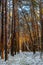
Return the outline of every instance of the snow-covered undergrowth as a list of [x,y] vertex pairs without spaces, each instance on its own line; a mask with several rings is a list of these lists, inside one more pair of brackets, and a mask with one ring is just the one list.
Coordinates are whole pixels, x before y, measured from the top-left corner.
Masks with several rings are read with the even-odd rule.
[[[43,65],[43,58],[41,60],[40,55],[39,51],[38,53],[37,51],[35,55],[34,56],[32,52],[24,52],[22,53],[16,54],[13,58],[9,53],[8,59],[5,63],[5,61],[0,59],[0,65]],[[41,56],[43,57],[43,55]]]

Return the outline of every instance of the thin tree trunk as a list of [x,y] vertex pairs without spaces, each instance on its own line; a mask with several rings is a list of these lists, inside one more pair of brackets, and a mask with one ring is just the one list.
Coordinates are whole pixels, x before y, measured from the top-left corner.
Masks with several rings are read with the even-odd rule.
[[1,53],[1,58],[4,59],[4,46],[3,39],[3,35],[4,31],[3,30],[4,26],[3,28],[4,18],[4,1],[2,0],[2,26],[1,37],[1,48],[2,46],[1,50],[2,54]]
[[16,42],[16,34],[15,30],[16,24],[16,16],[15,12],[16,14],[15,7],[14,6],[16,2],[13,0],[13,16],[12,14],[13,18],[13,21],[12,19],[13,23],[13,27],[12,36],[11,48],[11,54],[13,57],[15,53],[16,54],[17,43]]
[[8,58],[7,53],[7,0],[5,0],[5,62]]
[[41,28],[41,55],[40,53],[41,58],[42,58],[43,46],[43,15],[42,11],[43,5],[42,7],[43,2],[42,4],[41,0],[40,1],[40,6],[39,4],[40,10],[40,16]]
[[[33,39],[33,53],[35,54],[35,50],[37,49],[35,47],[36,47],[36,42],[38,37],[37,37],[37,30],[35,29],[35,26],[37,24],[36,15],[35,15],[35,10],[34,9],[33,1],[31,0],[31,9],[30,10],[31,10],[31,16],[33,19],[32,19],[32,27],[33,27],[33,31],[35,31],[33,32],[33,38],[35,38]],[[34,20],[34,17],[35,17],[35,20]],[[35,21],[36,21],[36,22]]]
[[14,56],[14,48],[12,47],[14,47],[13,43],[14,43],[13,39],[13,35],[14,25],[14,1],[12,1],[13,6],[12,13],[12,32],[11,43],[11,55]]

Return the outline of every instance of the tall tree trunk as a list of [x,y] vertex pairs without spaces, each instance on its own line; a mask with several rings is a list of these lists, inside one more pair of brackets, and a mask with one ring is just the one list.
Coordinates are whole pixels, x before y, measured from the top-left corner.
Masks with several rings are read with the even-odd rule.
[[16,54],[17,43],[16,42],[16,34],[15,30],[16,24],[16,17],[15,13],[16,13],[14,5],[15,5],[16,1],[13,0],[13,16],[12,14],[13,18],[13,26],[12,37],[11,48],[11,54],[13,57],[15,53]]
[[[32,21],[33,33],[33,53],[35,54],[36,47],[35,49],[36,45],[37,42],[36,42],[38,38],[37,34],[37,30],[35,28],[36,23],[37,25],[36,14],[35,13],[33,1],[31,0],[31,13]],[[34,21],[34,19],[35,19],[35,20]]]
[[1,53],[1,58],[4,59],[4,47],[3,39],[3,35],[4,31],[3,30],[4,26],[3,28],[4,18],[4,1],[2,0],[2,26],[1,37],[1,49],[2,55]]
[[15,6],[15,18],[16,24],[15,22],[15,27],[17,27],[17,31],[15,32],[16,34],[16,38],[15,36],[16,40],[17,52],[19,52],[19,18],[17,10],[18,10],[18,6],[16,4]]
[[41,52],[43,52],[43,15],[42,11],[43,7],[43,2],[41,2],[41,0],[40,1],[40,16],[41,28]]
[[5,0],[5,61],[8,59],[7,54],[7,0]]
[[11,42],[11,55],[14,56],[14,48],[12,47],[14,47],[13,43],[14,43],[13,39],[13,35],[14,31],[13,33],[14,27],[14,1],[12,1],[13,6],[12,13],[12,31]]

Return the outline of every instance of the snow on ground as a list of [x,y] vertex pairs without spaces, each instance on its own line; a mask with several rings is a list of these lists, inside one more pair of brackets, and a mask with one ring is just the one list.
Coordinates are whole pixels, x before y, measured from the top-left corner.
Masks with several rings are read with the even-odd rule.
[[[40,55],[39,51],[38,53],[37,51],[35,55],[34,56],[32,52],[25,52],[17,54],[13,57],[9,54],[8,57],[8,59],[5,63],[5,61],[0,59],[0,65],[43,65],[43,58],[41,60]],[[41,56],[43,57],[43,55]]]

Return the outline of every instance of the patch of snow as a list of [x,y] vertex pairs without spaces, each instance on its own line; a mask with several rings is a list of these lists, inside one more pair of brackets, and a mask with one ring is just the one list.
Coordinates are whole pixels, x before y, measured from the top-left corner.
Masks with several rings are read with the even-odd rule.
[[33,52],[22,52],[20,53],[13,56],[15,57],[12,57],[9,53],[8,58],[8,59],[5,63],[5,61],[0,59],[0,65],[43,65],[43,57],[41,60],[40,56],[40,52],[36,52],[36,54],[33,54]]

